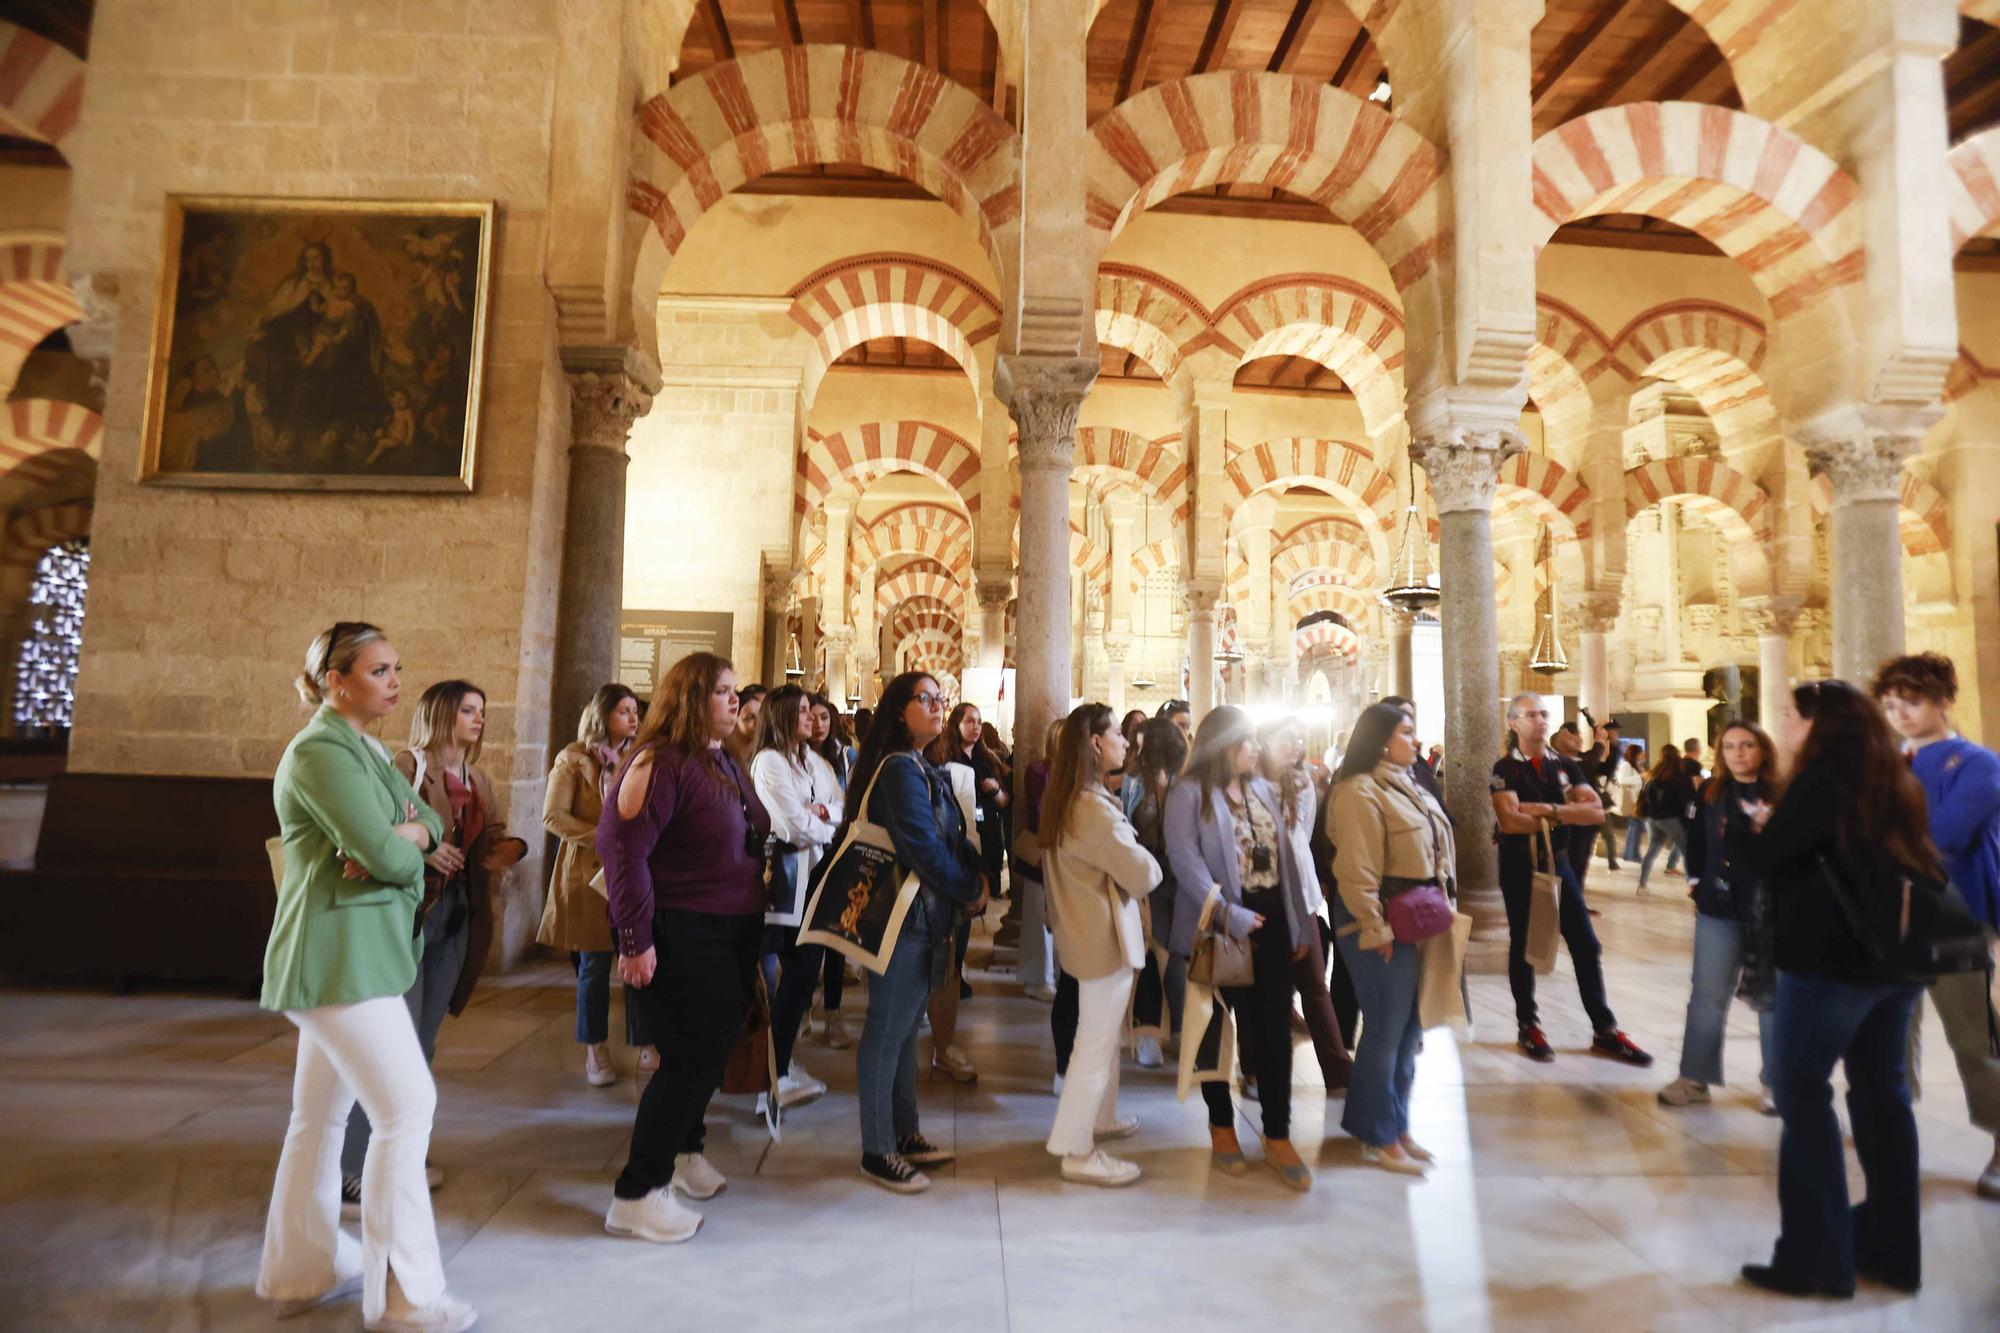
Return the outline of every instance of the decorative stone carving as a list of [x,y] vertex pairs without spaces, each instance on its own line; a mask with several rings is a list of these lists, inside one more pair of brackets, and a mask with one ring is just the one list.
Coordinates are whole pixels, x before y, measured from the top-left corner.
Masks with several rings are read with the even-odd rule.
[[1815,440],[1804,447],[1811,469],[1825,472],[1832,487],[1834,506],[1861,501],[1898,499],[1901,473],[1906,460],[1918,453],[1922,437],[1865,429],[1859,433]]
[[1488,511],[1492,509],[1500,464],[1527,447],[1521,434],[1512,428],[1452,426],[1411,440],[1412,455],[1426,472],[1437,511],[1441,514],[1468,511]]
[[114,351],[120,312],[119,302],[120,286],[117,274],[109,272],[74,274],[71,285],[82,314],[81,319],[66,328],[65,333],[74,354],[97,365],[100,369],[107,366]]
[[1190,615],[1213,617],[1215,609],[1221,599],[1222,591],[1218,583],[1201,583],[1190,581],[1182,586],[1181,591]]
[[998,359],[995,387],[1018,427],[1021,470],[1072,468],[1076,422],[1081,404],[1099,373],[1099,362],[1090,358],[1010,355]]
[[585,371],[568,374],[572,397],[572,447],[602,448],[623,452],[632,426],[650,407],[653,395],[629,375]]
[[990,613],[1003,613],[1013,594],[1011,581],[1003,579],[988,579],[982,578],[976,584],[976,597],[982,611]]
[[1774,597],[1746,601],[1742,606],[1743,618],[1746,629],[1758,638],[1773,637],[1790,638],[1803,612],[1799,599]]

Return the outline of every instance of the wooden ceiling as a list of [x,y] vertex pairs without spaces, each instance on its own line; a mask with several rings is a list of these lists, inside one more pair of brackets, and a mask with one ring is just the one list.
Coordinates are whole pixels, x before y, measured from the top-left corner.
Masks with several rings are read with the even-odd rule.
[[1726,59],[1698,24],[1666,0],[1547,0],[1544,15],[1531,35],[1531,93],[1534,133],[1538,136],[1570,120],[1606,107],[1645,101],[1683,100],[1732,107],[1742,105]]

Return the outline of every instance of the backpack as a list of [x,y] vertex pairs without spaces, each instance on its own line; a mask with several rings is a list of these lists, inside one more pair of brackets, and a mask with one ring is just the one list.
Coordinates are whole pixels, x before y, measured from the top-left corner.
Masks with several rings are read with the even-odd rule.
[[1637,812],[1643,818],[1668,818],[1669,812],[1662,808],[1670,803],[1666,782],[1661,779],[1650,779],[1641,788],[1637,803]]
[[1957,891],[1945,881],[1902,866],[1895,869],[1896,884],[1890,892],[1873,891],[1852,881],[1854,867],[1838,868],[1832,858],[1821,854],[1816,866],[1847,928],[1878,975],[1889,982],[1928,984],[1943,976],[1977,971],[1986,973],[1990,989],[1992,962],[1991,942],[1985,927],[1974,917]]

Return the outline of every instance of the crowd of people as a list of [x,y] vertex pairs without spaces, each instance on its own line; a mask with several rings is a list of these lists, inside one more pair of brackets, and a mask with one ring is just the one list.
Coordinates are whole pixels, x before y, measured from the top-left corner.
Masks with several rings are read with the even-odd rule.
[[[1004,895],[1023,993],[1050,1004],[1056,1107],[1045,1145],[1063,1181],[1131,1186],[1142,1170],[1106,1148],[1140,1128],[1119,1106],[1121,1055],[1132,1038],[1141,1069],[1176,1060],[1179,1096],[1204,1102],[1213,1170],[1244,1177],[1259,1159],[1284,1188],[1310,1191],[1314,1175],[1291,1140],[1295,1002],[1341,1124],[1371,1167],[1420,1178],[1435,1159],[1411,1134],[1410,1104],[1424,1032],[1466,1017],[1457,832],[1445,806],[1441,754],[1421,751],[1413,703],[1392,696],[1364,709],[1327,764],[1309,761],[1305,727],[1221,705],[1197,720],[1179,700],[1149,717],[1086,701],[1017,753],[979,713],[922,671],[897,675],[853,724],[823,695],[739,682],[728,660],[698,652],[674,663],[645,703],[619,684],[599,689],[550,772],[542,824],[558,843],[537,939],[570,958],[585,1081],[610,1085],[610,978],[623,982],[626,1036],[646,1080],[604,1225],[613,1236],[686,1242],[727,1180],[704,1154],[704,1118],[757,1015],[768,1012],[767,1109],[774,1117],[827,1091],[795,1058],[802,1031],[854,1052],[860,1174],[890,1192],[919,1193],[954,1155],[923,1134],[916,1088],[927,1025],[931,1076],[969,1084],[980,1075],[956,1028],[972,924]],[[1612,721],[1557,721],[1540,694],[1516,695],[1490,781],[1518,1047],[1529,1060],[1556,1058],[1538,1017],[1535,985],[1559,941],[1568,948],[1597,1058],[1651,1064],[1614,1017],[1584,881],[1594,849],[1640,861],[1642,895],[1662,845],[1685,863],[1694,910],[1694,966],[1677,1077],[1658,1094],[1672,1108],[1708,1101],[1723,1082],[1723,1032],[1734,999],[1758,1013],[1764,1109],[1780,1117],[1780,1234],[1770,1262],[1744,1266],[1744,1280],[1781,1293],[1851,1295],[1857,1276],[1908,1292],[1921,1282],[1911,1070],[1924,977],[1897,963],[1896,912],[1934,885],[1986,928],[1987,970],[1957,969],[1929,985],[1978,1126],[1997,1136],[1979,1193],[2000,1198],[2000,1027],[1991,1003],[1990,932],[2000,924],[2000,757],[1954,733],[1952,664],[1926,653],[1890,661],[1867,690],[1834,680],[1799,685],[1778,719],[1728,721],[1715,737],[1716,770],[1702,769],[1698,738],[1643,762]],[[492,881],[525,854],[479,765],[486,697],[465,680],[432,685],[415,708],[409,746],[393,754],[370,733],[400,702],[400,662],[380,628],[342,621],[313,640],[297,687],[316,711],[287,749],[274,783],[284,853],[262,1000],[300,1030],[293,1105],[270,1208],[257,1291],[288,1316],[358,1290],[368,1329],[447,1331],[471,1326],[474,1310],[446,1289],[429,1196],[443,1178],[425,1159],[437,1095],[428,1068],[444,1016],[463,1011],[489,950]],[[858,1039],[841,1012],[851,959],[807,937],[809,896],[862,836],[885,838],[909,901],[871,965]],[[1830,1075],[1841,1062],[1867,1198],[1850,1209]],[[1235,1131],[1237,1067],[1243,1099],[1257,1102],[1262,1153],[1247,1154]]]

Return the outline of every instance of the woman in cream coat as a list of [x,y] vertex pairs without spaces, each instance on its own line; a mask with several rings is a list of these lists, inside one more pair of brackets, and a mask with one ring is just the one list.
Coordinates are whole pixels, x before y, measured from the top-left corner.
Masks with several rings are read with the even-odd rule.
[[1075,1040],[1047,1149],[1061,1158],[1063,1179],[1105,1186],[1124,1186],[1139,1179],[1138,1165],[1110,1156],[1096,1146],[1100,1140],[1128,1137],[1137,1130],[1137,1118],[1117,1115],[1119,1036],[1145,946],[1138,902],[1162,882],[1161,867],[1139,843],[1133,827],[1105,785],[1106,775],[1123,768],[1128,746],[1109,707],[1086,703],[1072,712],[1062,726],[1040,817],[1042,864],[1051,922],[1064,970],[1079,986],[1079,1015]]
[[1353,978],[1364,1020],[1342,1119],[1343,1129],[1362,1142],[1364,1159],[1393,1172],[1420,1175],[1433,1157],[1409,1135],[1409,1100],[1422,1028],[1419,1008],[1420,954],[1438,952],[1397,940],[1385,916],[1384,900],[1418,885],[1436,884],[1452,892],[1455,862],[1451,825],[1442,808],[1407,775],[1418,754],[1413,722],[1400,708],[1380,703],[1365,710],[1356,723],[1333,789],[1328,815],[1338,893],[1334,916],[1339,949]]

